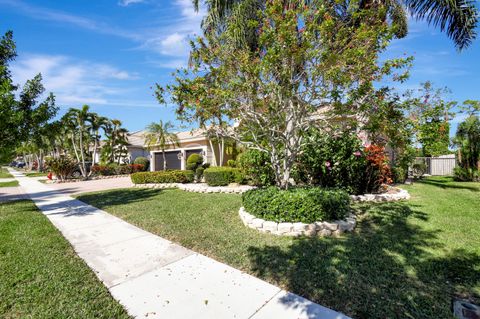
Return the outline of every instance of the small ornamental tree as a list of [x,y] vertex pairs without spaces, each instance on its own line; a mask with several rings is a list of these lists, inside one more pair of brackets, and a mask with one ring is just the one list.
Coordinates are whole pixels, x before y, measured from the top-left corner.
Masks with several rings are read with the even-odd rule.
[[454,101],[450,101],[443,99],[450,91],[446,88],[436,90],[431,82],[424,82],[418,91],[418,95],[411,91],[407,93],[407,103],[409,103],[410,114],[409,115],[414,124],[416,136],[416,140],[422,147],[423,156],[435,156],[444,155],[449,153],[449,144],[450,140],[449,135],[450,128],[449,121],[453,116],[450,110],[458,104]]
[[[342,9],[343,1],[327,4],[323,1],[310,1],[308,6],[300,3],[272,0],[266,2],[247,23],[255,29],[257,48],[246,44],[242,46],[235,40],[244,20],[236,20],[234,14],[226,21],[224,31],[220,33],[205,32],[205,36],[192,42],[191,68],[178,71],[174,85],[168,85],[165,89],[157,86],[157,96],[160,102],[165,102],[166,92],[178,106],[177,111],[181,119],[206,121],[210,119],[218,125],[211,126],[219,135],[229,137],[250,148],[267,154],[274,172],[276,185],[282,188],[288,188],[293,166],[302,148],[309,141],[303,138],[303,132],[309,127],[318,126],[326,135],[333,118],[344,117],[361,117],[374,92],[373,82],[393,73],[394,69],[404,67],[411,59],[395,59],[378,65],[378,56],[386,47],[393,36],[392,29],[386,23],[375,23],[381,13],[373,10],[359,10],[353,14],[368,22],[352,26],[343,20],[346,16]],[[393,74],[396,79],[403,80],[406,74]],[[226,121],[235,123],[234,128],[225,125]]]

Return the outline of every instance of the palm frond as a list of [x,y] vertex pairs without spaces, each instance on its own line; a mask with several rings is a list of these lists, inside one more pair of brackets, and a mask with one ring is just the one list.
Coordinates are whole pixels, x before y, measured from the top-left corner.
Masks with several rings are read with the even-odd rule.
[[428,23],[440,28],[441,32],[446,31],[447,35],[454,41],[456,47],[461,50],[469,46],[476,37],[476,29],[478,21],[478,9],[473,0],[404,0],[412,15],[418,19],[425,19]]

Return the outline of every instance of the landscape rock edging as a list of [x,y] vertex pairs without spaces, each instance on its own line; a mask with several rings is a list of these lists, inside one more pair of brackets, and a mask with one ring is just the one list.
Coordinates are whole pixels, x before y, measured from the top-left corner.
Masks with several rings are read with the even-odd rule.
[[395,193],[386,193],[374,194],[354,195],[350,195],[351,200],[355,202],[389,202],[402,200],[406,200],[410,199],[410,195],[407,190],[402,189],[398,188],[392,188],[398,191]]
[[299,222],[294,223],[286,222],[282,222],[280,223],[272,221],[267,221],[256,217],[245,211],[244,207],[241,207],[239,211],[239,215],[244,225],[251,228],[264,233],[269,233],[282,236],[319,236],[323,237],[328,236],[336,236],[346,232],[353,231],[356,225],[356,217],[354,214],[350,214],[345,220],[341,220],[330,222],[322,222],[320,221],[308,224]]

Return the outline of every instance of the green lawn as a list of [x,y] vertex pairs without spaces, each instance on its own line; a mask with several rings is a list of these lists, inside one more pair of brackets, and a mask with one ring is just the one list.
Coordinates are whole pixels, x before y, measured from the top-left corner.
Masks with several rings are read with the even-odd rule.
[[0,167],[0,178],[13,178],[13,177],[8,171],[6,168]]
[[452,296],[472,297],[477,303],[480,289],[480,183],[455,183],[447,178],[432,178],[406,187],[412,195],[412,200],[405,202],[360,205],[356,207],[361,216],[355,232],[338,238],[303,238],[297,239],[261,234],[244,226],[237,215],[241,201],[240,196],[227,194],[201,194],[185,192],[178,190],[128,189],[82,195],[78,198],[113,214],[133,224],[250,273],[355,318],[452,318],[450,308]]
[[3,182],[2,183],[0,178],[0,188],[3,187],[14,187],[19,186],[19,182],[15,180],[16,181]]
[[31,201],[18,201],[9,203],[0,204],[0,318],[129,318],[124,309],[111,296],[108,291],[88,267],[75,253],[69,244],[47,219],[39,212]]

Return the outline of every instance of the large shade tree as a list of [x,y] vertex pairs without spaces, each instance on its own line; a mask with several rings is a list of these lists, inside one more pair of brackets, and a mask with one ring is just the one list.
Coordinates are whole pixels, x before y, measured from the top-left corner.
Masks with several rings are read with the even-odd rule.
[[[386,47],[394,35],[394,29],[385,24],[361,23],[354,27],[344,22],[338,12],[338,1],[330,6],[326,6],[324,1],[310,1],[308,6],[292,1],[287,6],[283,0],[271,0],[255,12],[256,16],[246,22],[253,27],[257,38],[257,47],[254,51],[249,43],[239,44],[235,38],[245,21],[230,20],[222,32],[207,32],[193,44],[191,55],[192,65],[189,70],[182,70],[178,73],[174,84],[167,86],[167,90],[173,101],[179,105],[178,112],[181,117],[195,116],[199,112],[227,118],[237,123],[234,129],[219,127],[222,135],[231,137],[242,144],[267,154],[275,173],[276,184],[284,189],[288,186],[293,166],[300,151],[308,141],[303,136],[306,129],[312,126],[320,126],[326,133],[333,118],[352,116],[364,113],[370,99],[374,98],[373,81],[379,81],[386,75],[392,74],[396,79],[403,80],[405,75],[393,71],[409,63],[409,59],[394,59],[378,64],[378,56]],[[379,12],[372,10],[362,10],[354,15],[377,20]],[[159,96],[165,96],[162,88],[158,89]]]
[[25,83],[18,93],[19,87],[13,83],[9,64],[16,58],[16,47],[13,37],[13,33],[10,31],[0,38],[0,147],[0,153],[9,153],[22,143],[32,139],[38,139],[42,132],[42,128],[49,123],[56,114],[58,109],[55,105],[55,99],[52,93],[48,94],[46,98],[41,100],[45,92],[45,88],[42,84],[42,77],[40,73]]

